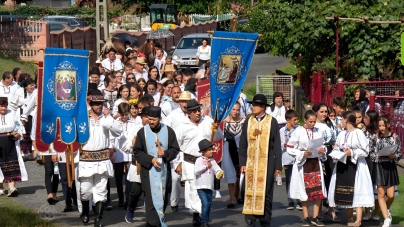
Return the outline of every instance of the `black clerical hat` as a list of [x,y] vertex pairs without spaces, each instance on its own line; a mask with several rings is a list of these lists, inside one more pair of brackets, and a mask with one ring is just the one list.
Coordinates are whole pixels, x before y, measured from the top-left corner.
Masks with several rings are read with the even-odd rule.
[[100,71],[98,67],[92,67],[89,74],[92,75],[93,74],[97,74],[99,77],[101,73],[100,72]]
[[201,152],[206,149],[211,147],[215,145],[208,140],[206,139],[204,139],[202,140],[198,143],[199,148],[199,152]]
[[153,106],[149,108],[149,111],[148,115],[149,117],[153,117],[160,118],[161,116],[161,108],[157,106]]
[[253,98],[253,99],[254,100],[247,102],[251,104],[254,103],[265,104],[263,105],[269,106],[268,102],[267,104],[267,99],[265,95],[261,94],[256,94]]
[[201,105],[194,99],[190,99],[192,100],[187,100],[187,110],[192,110],[196,109],[201,108]]
[[149,108],[151,107],[148,106],[146,106],[142,108],[141,112],[138,113],[139,117],[140,116],[143,114],[149,114]]
[[8,103],[8,98],[6,97],[0,97],[0,103]]

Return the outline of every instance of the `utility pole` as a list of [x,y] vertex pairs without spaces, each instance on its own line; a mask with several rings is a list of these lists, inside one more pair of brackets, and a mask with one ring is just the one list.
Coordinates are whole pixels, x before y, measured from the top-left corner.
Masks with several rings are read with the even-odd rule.
[[107,12],[108,12],[107,4],[107,0],[96,0],[96,38],[97,52],[97,56],[100,56],[101,52],[101,50],[109,36],[109,29],[108,16]]

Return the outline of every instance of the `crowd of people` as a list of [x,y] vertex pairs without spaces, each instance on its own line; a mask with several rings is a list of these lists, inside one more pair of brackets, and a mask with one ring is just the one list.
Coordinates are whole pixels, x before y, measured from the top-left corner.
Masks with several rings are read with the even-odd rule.
[[[23,162],[31,156],[44,166],[47,200],[52,206],[58,202],[56,192],[61,182],[65,207],[64,212],[72,212],[74,204],[81,214],[82,223],[89,223],[91,209],[96,215],[93,226],[104,226],[102,222],[104,211],[112,209],[110,194],[110,181],[115,180],[118,197],[118,205],[127,211],[121,218],[131,224],[140,197],[144,195],[146,226],[165,226],[164,211],[169,204],[173,212],[178,212],[181,189],[184,183],[185,206],[193,216],[192,226],[209,226],[212,198],[220,198],[220,181],[227,183],[230,197],[227,208],[232,209],[241,204],[248,225],[258,221],[261,226],[270,226],[271,220],[274,183],[274,176],[285,172],[288,210],[298,209],[303,211],[303,226],[323,226],[326,221],[339,222],[338,209],[347,209],[348,226],[360,226],[362,221],[371,219],[379,220],[381,214],[384,220],[383,227],[390,227],[392,220],[390,208],[395,196],[395,189],[399,182],[396,163],[401,157],[401,142],[398,136],[390,130],[390,121],[388,117],[370,109],[365,90],[358,90],[350,111],[343,97],[335,97],[331,108],[323,103],[317,103],[302,116],[305,125],[299,126],[299,115],[279,91],[273,94],[272,104],[268,103],[266,96],[257,93],[250,103],[242,92],[224,122],[223,130],[208,116],[203,115],[197,96],[196,84],[202,77],[196,78],[192,70],[176,71],[174,62],[161,48],[157,47],[155,65],[147,68],[145,56],[129,47],[122,61],[118,58],[114,49],[108,50],[106,58],[90,68],[87,102],[90,138],[74,155],[76,181],[68,182],[68,171],[65,152],[55,152],[52,144],[48,152],[38,152],[35,145],[36,99],[35,79],[17,68],[10,72],[5,72],[0,83],[0,148],[0,196],[5,193],[3,183],[8,185],[8,196],[19,196],[15,182],[29,179]],[[212,141],[223,140],[223,158],[219,164],[211,157],[216,148]],[[308,202],[314,202],[312,216],[309,220]],[[209,70],[209,63],[200,58],[198,63],[205,63],[204,69]],[[375,207],[372,214],[370,208]]]

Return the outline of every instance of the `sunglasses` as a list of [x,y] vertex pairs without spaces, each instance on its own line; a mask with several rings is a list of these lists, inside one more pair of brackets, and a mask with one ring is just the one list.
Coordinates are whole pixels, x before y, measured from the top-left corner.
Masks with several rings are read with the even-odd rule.
[[134,80],[134,77],[129,77],[126,79],[130,80]]

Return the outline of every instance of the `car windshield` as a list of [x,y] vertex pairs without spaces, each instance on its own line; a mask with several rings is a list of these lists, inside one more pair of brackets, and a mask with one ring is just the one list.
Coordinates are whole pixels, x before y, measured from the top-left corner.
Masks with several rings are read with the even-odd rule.
[[[178,45],[177,44],[177,49],[196,49],[200,46],[202,45],[202,40],[205,38],[198,38],[194,37],[196,38],[182,38]],[[208,42],[209,45],[210,43],[210,38],[207,38]]]

